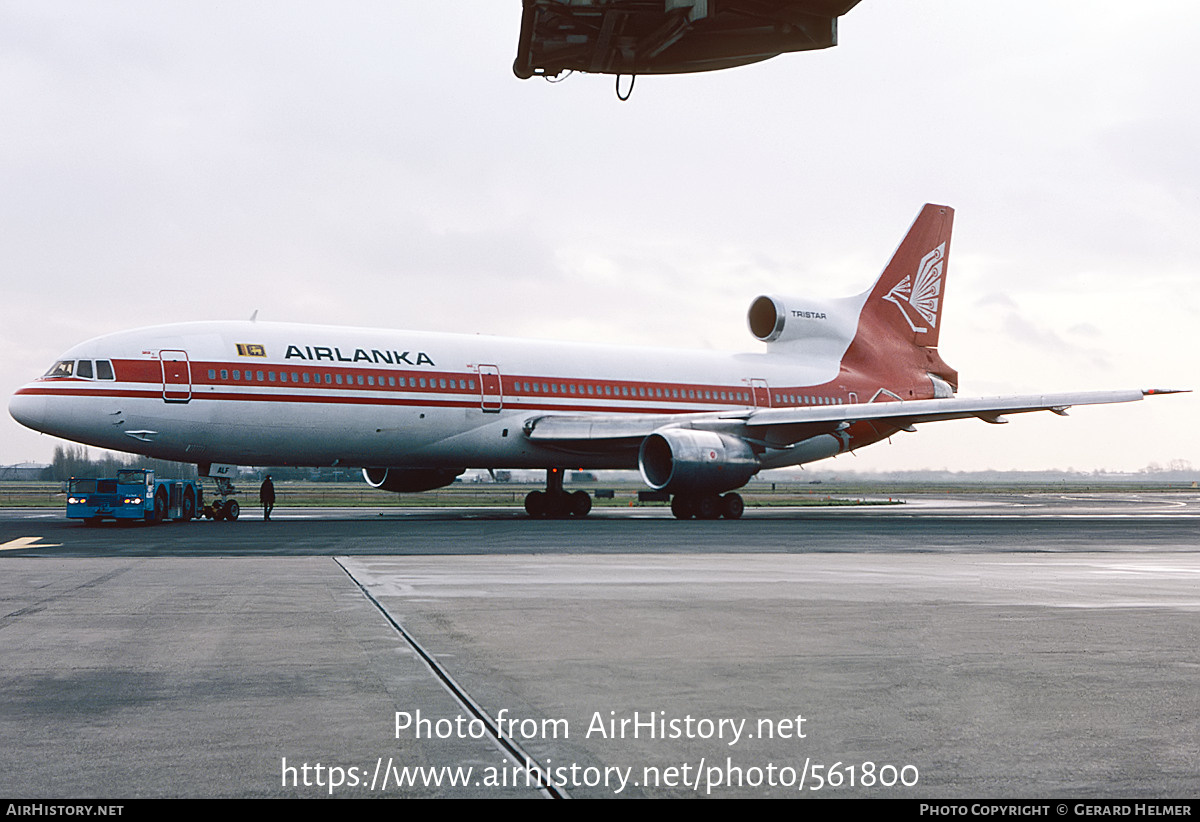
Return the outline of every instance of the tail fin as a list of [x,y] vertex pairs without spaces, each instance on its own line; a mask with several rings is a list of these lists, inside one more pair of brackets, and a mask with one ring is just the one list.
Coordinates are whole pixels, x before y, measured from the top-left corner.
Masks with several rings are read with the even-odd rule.
[[926,375],[936,376],[957,388],[957,373],[943,362],[937,352],[954,213],[951,207],[927,204],[923,208],[880,276],[863,305],[855,337],[843,359],[843,366],[903,385],[914,378],[929,384]]
[[936,348],[938,343],[954,210],[946,206],[927,204],[923,208],[876,283],[866,303],[860,321],[859,334],[869,329],[874,333],[896,334],[918,346]]

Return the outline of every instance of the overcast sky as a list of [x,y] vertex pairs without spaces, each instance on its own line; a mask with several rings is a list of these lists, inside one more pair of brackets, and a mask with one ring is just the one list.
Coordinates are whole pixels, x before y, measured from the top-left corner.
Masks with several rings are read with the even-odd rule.
[[[261,319],[754,351],[744,312],[758,293],[848,295],[870,286],[923,203],[939,202],[957,209],[940,351],[961,374],[961,395],[1154,386],[1199,388],[1200,248],[1200,5],[1192,0],[976,0],[865,0],[840,21],[840,46],[722,72],[639,79],[630,102],[615,100],[612,76],[575,74],[559,85],[513,77],[520,0],[302,2],[0,0],[0,339],[0,392],[7,396],[84,338],[143,325],[202,319]],[[858,470],[917,468],[1131,470],[1184,459],[1200,467],[1200,401],[1192,396],[1015,418],[1005,427],[970,421],[931,424],[835,463]],[[23,429],[4,413],[0,425],[0,463],[49,460],[56,440]]]

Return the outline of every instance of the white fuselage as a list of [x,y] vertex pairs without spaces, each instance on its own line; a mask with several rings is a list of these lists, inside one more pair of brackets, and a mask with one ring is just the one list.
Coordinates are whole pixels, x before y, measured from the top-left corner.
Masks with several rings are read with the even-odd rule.
[[[100,337],[73,347],[60,358],[71,363],[72,376],[45,377],[20,388],[9,405],[15,419],[40,431],[94,446],[195,463],[463,468],[573,466],[603,468],[636,468],[636,454],[624,449],[569,457],[522,435],[526,420],[548,414],[659,415],[855,401],[855,386],[839,384],[838,350],[814,360],[776,354],[735,354],[554,343],[481,336],[252,322],[208,322],[152,327]],[[98,377],[103,362],[112,363],[112,379]]]

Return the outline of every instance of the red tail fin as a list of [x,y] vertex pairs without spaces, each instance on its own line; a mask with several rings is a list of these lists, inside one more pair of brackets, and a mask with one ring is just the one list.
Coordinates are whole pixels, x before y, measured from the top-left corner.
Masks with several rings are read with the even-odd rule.
[[872,331],[895,334],[919,346],[937,348],[954,209],[944,206],[926,204],[882,273],[864,307],[859,330],[860,335],[869,321]]
[[951,207],[926,204],[888,263],[863,306],[856,335],[843,360],[843,367],[874,375],[899,388],[912,388],[915,382],[928,386],[930,373],[957,387],[957,373],[943,362],[937,352],[954,213]]

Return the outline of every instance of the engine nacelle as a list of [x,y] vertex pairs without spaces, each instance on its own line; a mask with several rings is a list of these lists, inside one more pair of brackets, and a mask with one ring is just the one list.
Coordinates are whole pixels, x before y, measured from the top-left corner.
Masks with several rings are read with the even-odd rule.
[[362,472],[364,480],[372,487],[381,490],[393,492],[417,492],[431,490],[449,485],[466,469],[396,468],[364,468]]
[[758,340],[768,343],[803,343],[805,355],[840,360],[855,335],[861,310],[867,294],[847,298],[804,298],[761,295],[752,302],[747,317],[750,330]]
[[759,470],[760,465],[751,447],[744,441],[734,437],[702,430],[672,428],[656,432],[645,438],[639,450],[639,469],[644,480],[651,488],[675,493],[722,493],[742,486]]

